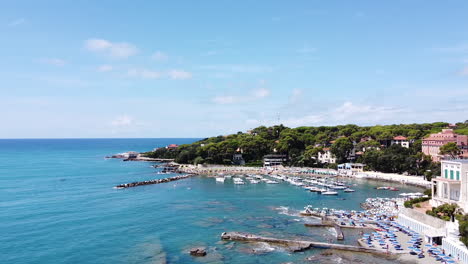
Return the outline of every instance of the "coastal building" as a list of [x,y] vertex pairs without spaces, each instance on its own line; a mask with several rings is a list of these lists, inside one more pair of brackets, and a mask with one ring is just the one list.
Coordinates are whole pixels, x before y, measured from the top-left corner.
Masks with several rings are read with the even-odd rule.
[[124,156],[129,159],[133,159],[137,158],[139,153],[134,151],[130,151],[126,153],[125,154]]
[[468,135],[459,135],[454,132],[453,129],[443,129],[442,132],[436,133],[437,134],[432,134],[428,137],[422,140],[422,152],[427,155],[431,156],[433,161],[440,161],[444,158],[443,155],[440,155],[440,147],[450,142],[455,142],[461,151],[460,158],[468,158]]
[[336,163],[336,157],[331,153],[330,148],[323,148],[323,153],[321,152],[318,153],[317,160],[321,163],[327,163],[329,164]]
[[278,154],[268,154],[270,155],[265,155],[263,159],[263,165],[266,167],[282,165],[283,163],[287,161],[287,157],[286,155]]
[[466,212],[468,212],[468,160],[441,160],[441,176],[432,180],[433,183],[432,188],[432,199],[429,203],[434,207],[449,203],[447,204],[455,203]]
[[233,156],[233,164],[236,165],[245,165],[245,160],[243,158],[242,153],[235,153]]
[[398,136],[394,137],[391,141],[391,145],[393,145],[397,144],[403,147],[408,148],[409,148],[409,143],[410,143],[408,139],[406,137],[402,136]]
[[[425,237],[425,242],[430,243],[440,244],[446,255],[450,254],[460,260],[460,263],[468,263],[468,250],[464,244],[459,240],[458,221],[444,221],[413,209],[403,208],[398,215],[397,222],[414,230]],[[432,180],[432,199],[429,201],[431,206],[436,207],[445,204],[457,204],[464,212],[468,212],[468,160],[441,160],[441,176]]]
[[338,172],[343,175],[354,175],[356,174],[364,171],[364,168],[365,164],[357,163],[344,163],[338,165]]
[[170,145],[166,146],[166,149],[171,150],[177,149],[178,147],[178,145],[176,144],[168,144]]

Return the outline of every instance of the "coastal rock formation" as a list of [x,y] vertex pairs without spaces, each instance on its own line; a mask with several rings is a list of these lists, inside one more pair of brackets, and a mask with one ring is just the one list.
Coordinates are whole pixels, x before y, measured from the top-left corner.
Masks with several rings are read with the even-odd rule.
[[135,182],[123,184],[121,184],[114,187],[118,189],[127,188],[140,186],[147,185],[156,184],[165,183],[169,182],[183,179],[188,178],[192,176],[194,176],[194,174],[188,174],[179,176],[172,177],[152,180],[139,182]]
[[206,256],[207,253],[206,252],[205,248],[199,247],[201,248],[194,248],[190,249],[190,255],[195,256]]

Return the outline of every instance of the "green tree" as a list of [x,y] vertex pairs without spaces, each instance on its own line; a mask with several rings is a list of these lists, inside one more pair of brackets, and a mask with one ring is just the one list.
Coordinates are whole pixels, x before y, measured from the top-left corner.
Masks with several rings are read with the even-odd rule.
[[335,155],[338,163],[342,163],[347,161],[348,157],[354,146],[352,142],[348,138],[344,137],[340,138],[338,138],[332,145],[330,151],[331,149],[331,153]]
[[444,155],[448,155],[452,158],[455,158],[460,155],[461,151],[460,150],[455,142],[450,142],[440,147],[440,151],[439,154]]

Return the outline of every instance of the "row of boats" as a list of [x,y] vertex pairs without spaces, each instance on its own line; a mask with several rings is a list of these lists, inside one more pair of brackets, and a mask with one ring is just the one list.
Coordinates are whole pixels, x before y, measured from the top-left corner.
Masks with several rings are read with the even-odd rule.
[[[247,181],[252,184],[256,184],[262,182],[270,184],[278,184],[280,180],[287,182],[295,186],[301,187],[308,191],[313,192],[319,193],[323,195],[338,195],[338,189],[348,193],[354,192],[356,191],[348,187],[345,182],[330,179],[326,178],[319,178],[313,177],[305,179],[301,177],[289,176],[279,174],[265,175],[257,175],[247,174],[242,176],[234,177],[232,183],[242,185]],[[216,179],[217,182],[223,182],[227,179],[233,177],[230,175],[219,175]],[[268,177],[274,178],[276,180],[269,179]]]
[[[252,184],[257,184],[263,182],[267,183],[268,184],[278,184],[278,182],[267,178],[260,175],[245,175],[245,180],[239,177],[234,177],[233,179],[233,183],[237,185],[243,185],[247,181]],[[230,175],[225,175],[227,176],[222,176],[216,177],[216,181],[219,182],[223,182],[227,179],[229,179],[233,177]]]

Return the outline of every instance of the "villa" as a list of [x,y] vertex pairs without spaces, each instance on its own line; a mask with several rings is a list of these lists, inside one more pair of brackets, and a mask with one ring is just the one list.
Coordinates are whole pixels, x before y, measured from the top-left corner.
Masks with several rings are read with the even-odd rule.
[[408,148],[409,148],[409,143],[410,143],[408,139],[406,137],[402,136],[398,136],[394,137],[391,141],[391,145],[393,145],[397,144],[403,147]]
[[468,160],[441,160],[441,172],[442,176],[433,179],[432,196],[431,205],[435,207],[447,203],[455,203],[466,212],[468,212]]
[[329,164],[336,163],[336,157],[331,153],[330,148],[323,148],[324,153],[320,152],[319,151],[318,156],[317,158],[320,163],[327,163]]
[[461,149],[461,153],[460,158],[468,158],[468,135],[459,135],[454,132],[453,129],[443,129],[442,132],[436,133],[437,134],[432,134],[428,137],[422,140],[422,152],[427,155],[431,156],[433,161],[440,161],[443,159],[443,155],[440,155],[440,147],[450,142],[454,142]]
[[[435,243],[442,246],[446,254],[450,254],[460,260],[460,263],[468,263],[468,250],[464,244],[459,240],[458,221],[444,221],[438,218],[433,217],[417,210],[407,208],[403,208],[398,215],[397,222],[414,230],[424,236],[425,243]],[[465,213],[468,212],[468,160],[441,160],[441,176],[432,180],[432,198],[429,202],[431,206],[436,207],[445,204],[457,204]]]

